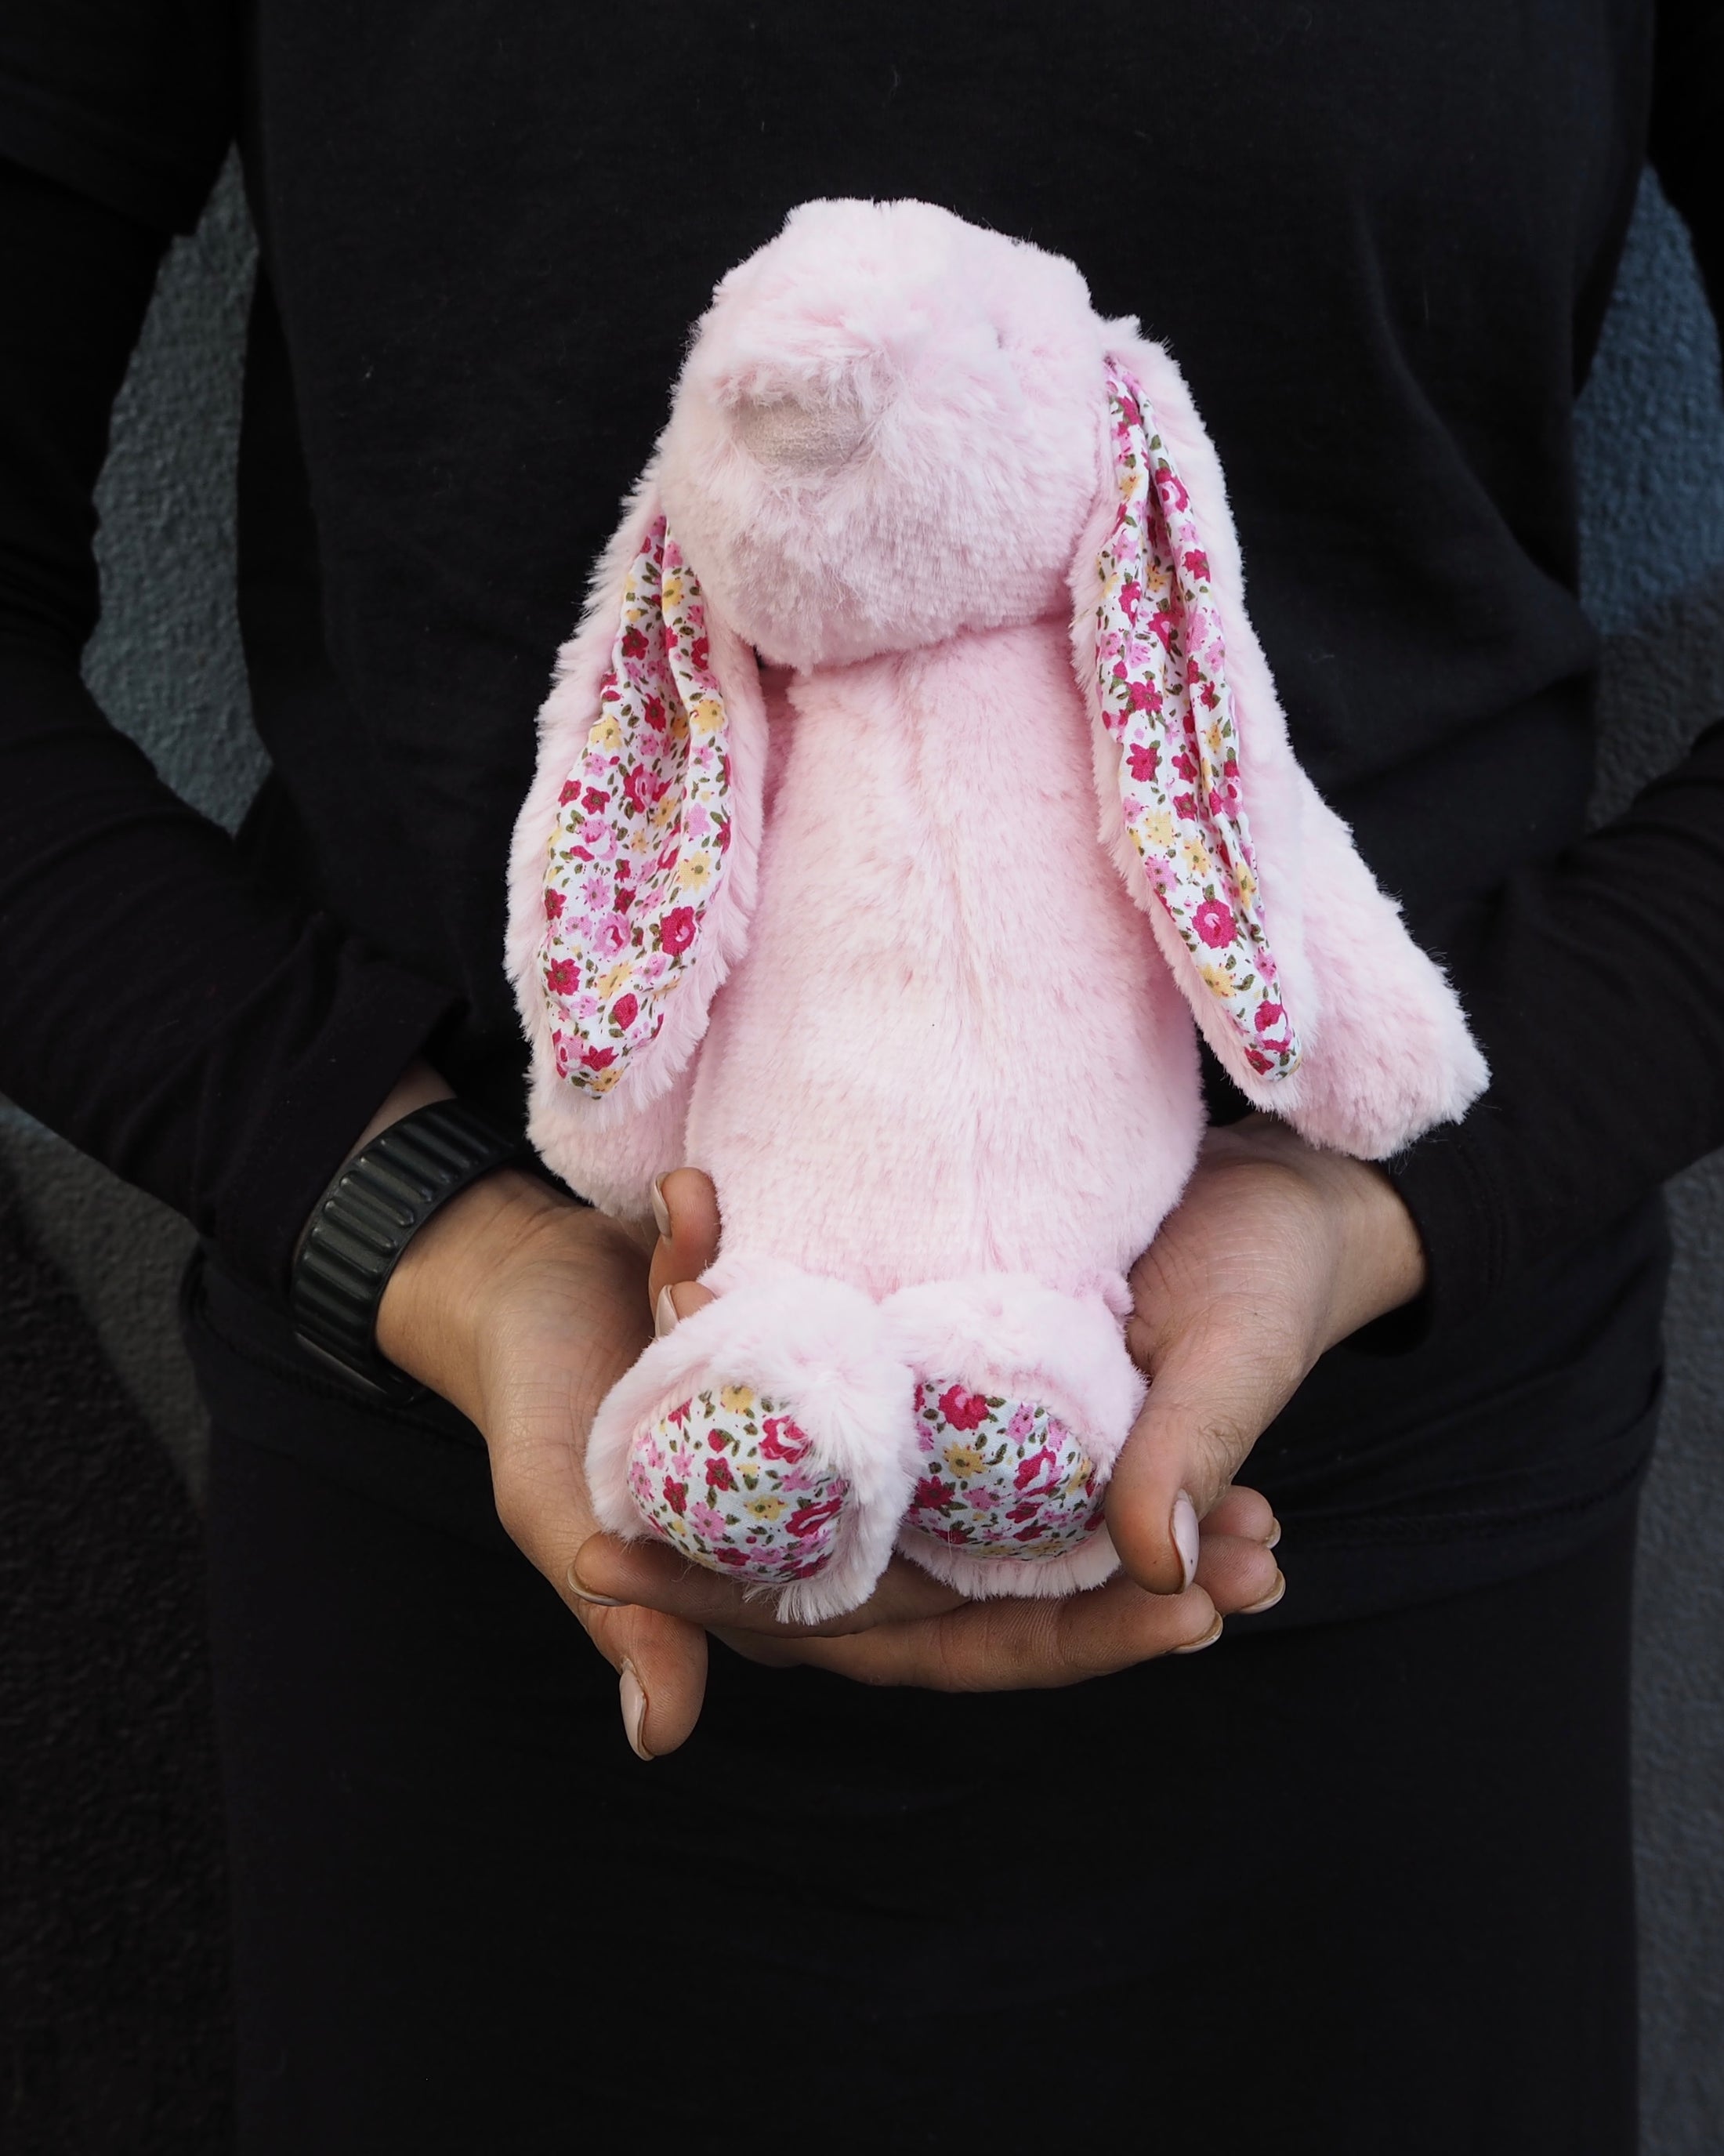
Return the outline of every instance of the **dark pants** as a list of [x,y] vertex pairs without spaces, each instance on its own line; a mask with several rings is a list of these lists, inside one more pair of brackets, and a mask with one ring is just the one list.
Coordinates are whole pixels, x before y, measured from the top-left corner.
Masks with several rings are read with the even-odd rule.
[[868,1691],[819,1674],[758,1671],[716,1647],[706,1716],[682,1753],[644,1765],[624,1748],[612,1676],[546,1584],[451,1495],[413,1514],[283,1449],[217,1430],[210,1516],[218,1689],[235,1880],[246,2156],[572,2149],[1102,2148],[1344,2156],[1581,2156],[1633,2148],[1634,2014],[1626,1739],[1631,1521],[1583,1552],[1512,1581],[1378,1617],[1253,1635],[1244,1620],[1215,1649],[1063,1692],[964,1697]]

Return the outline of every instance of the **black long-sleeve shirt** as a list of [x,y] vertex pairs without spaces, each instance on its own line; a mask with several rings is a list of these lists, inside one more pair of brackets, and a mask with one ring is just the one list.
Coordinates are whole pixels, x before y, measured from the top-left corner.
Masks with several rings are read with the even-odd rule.
[[[1302,757],[1460,988],[1496,1073],[1482,1106],[1394,1167],[1431,1262],[1425,1344],[1397,1358],[1331,1357],[1260,1450],[1259,1466],[1337,1519],[1445,1521],[1573,1513],[1629,1478],[1656,1373],[1657,1183],[1724,1138],[1723,732],[1606,830],[1583,838],[1597,642],[1578,606],[1572,423],[1648,146],[1717,296],[1724,290],[1724,0],[1455,0],[1393,11],[1360,0],[1100,0],[1076,18],[1029,0],[943,11],[900,1],[837,13],[667,0],[653,12],[320,0],[15,0],[0,38],[0,1089],[197,1222],[233,1269],[278,1294],[297,1233],[330,1172],[402,1067],[427,1050],[464,1091],[518,1113],[523,1055],[500,966],[506,836],[531,764],[533,712],[591,562],[660,423],[685,332],[716,279],[810,194],[920,194],[1075,258],[1105,311],[1138,313],[1186,371],[1227,468],[1260,633]],[[238,139],[260,241],[240,459],[240,611],[257,721],[274,768],[237,843],[181,805],[95,707],[77,673],[95,610],[91,496],[116,391],[168,233],[192,223],[229,140]]]

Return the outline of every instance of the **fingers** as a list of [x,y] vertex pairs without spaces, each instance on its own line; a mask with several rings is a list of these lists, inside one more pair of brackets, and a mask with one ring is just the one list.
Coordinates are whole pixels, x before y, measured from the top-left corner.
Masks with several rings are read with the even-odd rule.
[[1102,1588],[1059,1600],[999,1599],[967,1604],[954,1612],[847,1635],[763,1641],[740,1633],[728,1642],[757,1660],[813,1666],[864,1683],[962,1691],[1060,1687],[1106,1675],[1166,1653],[1193,1651],[1219,1637],[1222,1620],[1206,1589],[1198,1584],[1177,1595],[1151,1594],[1121,1576]]
[[1229,1536],[1214,1533],[1206,1522],[1196,1574],[1197,1583],[1208,1594],[1221,1617],[1260,1612],[1280,1600],[1285,1584],[1274,1557],[1262,1541],[1249,1536]]
[[607,1608],[583,1594],[573,1575],[573,1557],[593,1536],[593,1522],[573,1433],[586,1426],[563,1374],[562,1391],[550,1379],[537,1387],[520,1386],[511,1414],[502,1419],[490,1447],[494,1496],[500,1520],[519,1548],[555,1588],[619,1675],[619,1703],[624,1736],[643,1759],[675,1749],[686,1739],[698,1720],[704,1696],[708,1650],[703,1630],[669,1614],[647,1608]]
[[618,1701],[625,1738],[638,1757],[647,1760],[676,1749],[693,1732],[703,1702],[707,1666],[707,1640],[705,1630],[656,1611],[640,1608],[607,1609],[577,1603],[574,1606],[592,1640],[618,1673]]
[[1177,1594],[1193,1579],[1199,1555],[1198,1524],[1222,1497],[1260,1434],[1285,1404],[1305,1372],[1302,1358],[1250,1303],[1215,1304],[1201,1321],[1174,1336],[1157,1359],[1147,1400],[1114,1470],[1107,1496],[1108,1526],[1126,1570],[1137,1582],[1158,1594]]
[[[660,1238],[651,1258],[649,1292],[656,1313],[664,1288],[680,1283],[693,1283],[716,1261],[720,1245],[721,1227],[716,1191],[710,1178],[701,1171],[681,1167],[660,1177],[654,1188],[654,1209]],[[680,1315],[688,1315],[699,1301],[684,1306],[680,1297],[676,1306]],[[700,1302],[712,1298],[704,1291],[699,1291]]]
[[573,1572],[580,1589],[623,1602],[644,1604],[709,1629],[728,1627],[757,1635],[791,1638],[868,1630],[876,1625],[934,1615],[958,1607],[963,1598],[904,1559],[893,1559],[866,1601],[843,1616],[818,1625],[780,1624],[772,1613],[776,1597],[757,1591],[752,1595],[731,1579],[695,1566],[661,1543],[625,1542],[599,1533],[581,1546]]

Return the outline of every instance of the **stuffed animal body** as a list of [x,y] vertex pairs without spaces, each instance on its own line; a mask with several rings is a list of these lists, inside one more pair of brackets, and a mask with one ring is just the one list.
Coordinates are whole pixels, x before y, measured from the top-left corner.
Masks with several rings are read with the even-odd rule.
[[510,964],[533,1055],[531,1135],[547,1162],[595,1204],[643,1219],[654,1176],[685,1162],[713,1176],[724,1223],[712,1302],[652,1345],[603,1403],[588,1442],[588,1481],[603,1523],[776,1594],[784,1616],[822,1620],[865,1599],[895,1547],[967,1594],[1065,1594],[1116,1569],[1101,1501],[1145,1389],[1124,1346],[1127,1270],[1180,1197],[1203,1137],[1198,1029],[1247,1096],[1321,1144],[1377,1158],[1469,1106],[1487,1076],[1457,1003],[1291,755],[1270,675],[1244,611],[1242,570],[1219,463],[1172,359],[1128,321],[1101,321],[1072,264],[918,203],[812,203],[721,285],[683,369],[669,423],[559,665],[512,860]]

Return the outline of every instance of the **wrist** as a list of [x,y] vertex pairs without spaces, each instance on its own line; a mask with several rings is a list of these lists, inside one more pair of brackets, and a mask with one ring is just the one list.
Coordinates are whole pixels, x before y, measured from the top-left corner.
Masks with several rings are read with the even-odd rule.
[[1426,1286],[1427,1260],[1417,1224],[1393,1184],[1377,1163],[1311,1145],[1287,1126],[1266,1115],[1254,1114],[1237,1124],[1213,1128],[1205,1140],[1205,1159],[1259,1163],[1297,1178],[1311,1202],[1314,1232],[1326,1244],[1331,1283],[1329,1322],[1322,1346],[1330,1347],[1367,1323],[1416,1299]]
[[564,1229],[567,1215],[582,1216],[587,1210],[519,1169],[502,1166],[481,1178],[438,1209],[408,1244],[386,1285],[376,1316],[377,1350],[392,1363],[472,1416],[478,1342],[485,1332],[485,1303],[497,1284],[546,1229]]

